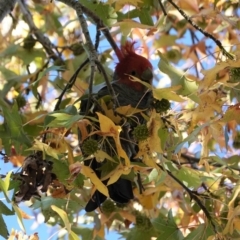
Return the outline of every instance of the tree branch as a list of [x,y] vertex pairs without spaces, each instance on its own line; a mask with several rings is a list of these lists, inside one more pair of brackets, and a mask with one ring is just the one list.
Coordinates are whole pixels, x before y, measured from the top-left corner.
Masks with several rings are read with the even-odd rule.
[[232,60],[234,59],[234,55],[230,54],[223,46],[222,43],[211,34],[205,31],[191,20],[191,18],[180,8],[171,0],[168,0],[168,1],[188,22],[189,23],[196,29],[202,33],[202,34],[211,39],[212,39],[221,50],[223,54],[224,55],[230,59]]
[[168,170],[163,168],[160,164],[157,164],[161,170],[166,171],[169,176],[174,180],[181,186],[182,186],[185,191],[187,192],[191,199],[193,199],[198,205],[200,207],[211,224],[215,233],[217,234],[217,229],[215,224],[211,215],[207,209],[203,204],[200,198],[187,187],[176,177]]
[[16,0],[0,0],[0,23],[4,18],[4,17],[12,11],[16,3]]
[[33,20],[32,15],[28,9],[24,1],[20,0],[18,0],[18,1],[21,11],[23,14],[25,22],[27,23],[31,31],[42,45],[45,50],[48,54],[54,61],[60,59],[62,62],[62,59],[53,52],[55,51],[52,50],[54,47],[49,38],[45,37],[43,33],[37,28]]

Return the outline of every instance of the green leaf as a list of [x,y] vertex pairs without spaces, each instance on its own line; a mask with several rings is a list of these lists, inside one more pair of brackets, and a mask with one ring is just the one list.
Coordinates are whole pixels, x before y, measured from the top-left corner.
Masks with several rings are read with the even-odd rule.
[[150,8],[146,6],[147,7],[142,7],[138,10],[139,12],[139,18],[141,23],[147,25],[152,26],[154,25],[151,14],[150,9]]
[[[50,207],[53,205],[57,207],[62,209],[66,209],[65,211],[67,212],[69,220],[70,218],[72,222],[73,220],[74,213],[76,213],[83,209],[84,205],[85,206],[81,200],[77,197],[73,193],[70,200],[66,199],[54,198],[50,196],[45,197],[41,197],[41,200],[39,200],[35,199],[34,205],[30,206],[34,209],[40,209],[40,210],[43,214],[45,218],[45,222],[49,222],[48,221],[51,217],[56,219],[54,220],[57,221],[58,214]],[[60,222],[61,224],[63,223],[61,222]],[[67,210],[66,208],[67,205]]]
[[84,116],[79,115],[77,110],[75,106],[71,105],[69,106],[68,106],[64,109],[51,113],[46,117],[44,122],[45,126],[52,127],[62,127],[69,128],[76,122],[84,118],[82,117]]
[[75,227],[73,225],[72,230],[72,231],[81,236],[82,238],[82,240],[92,240],[93,238],[93,231],[92,229],[80,227],[81,226]]
[[68,166],[65,161],[60,160],[56,160],[58,161],[54,161],[53,170],[53,174],[54,172],[57,176],[57,177],[61,182],[66,183],[67,183],[67,179],[69,178],[70,174],[70,172]]
[[[158,39],[159,40],[155,42],[155,44],[157,47],[158,48],[169,47],[169,46],[173,47],[171,46],[176,45],[176,41],[178,38],[178,36],[174,35],[162,35],[164,36],[160,36],[162,37]],[[166,61],[167,61],[167,59],[163,59]]]
[[69,114],[61,113],[53,113],[50,115],[48,115],[55,118],[45,126],[52,127],[64,127],[68,129],[75,123],[80,120],[83,119],[83,116],[79,115],[75,115],[75,116]]
[[209,236],[214,236],[215,234],[213,230],[210,225],[205,224],[201,224],[186,237],[185,236],[184,240],[195,240],[204,239],[208,239]]
[[93,12],[102,20],[105,25],[110,26],[117,22],[117,15],[114,8],[112,7],[108,4],[104,4],[103,2],[99,1],[93,1],[85,0],[81,0],[81,4],[82,4]]
[[165,145],[169,136],[169,132],[168,132],[167,128],[159,128],[158,133],[158,135],[161,140],[161,148],[164,149],[165,149]]
[[9,215],[14,215],[14,211],[9,209],[1,200],[0,202],[0,213],[8,216]]
[[33,151],[31,150],[37,151],[41,151],[47,154],[47,155],[52,157],[56,159],[60,159],[59,158],[58,154],[60,154],[59,151],[58,151],[47,144],[41,142],[37,140],[36,139],[32,147],[25,150],[28,151]]
[[193,141],[196,139],[197,139],[198,133],[205,127],[209,125],[208,121],[207,123],[204,124],[199,126],[200,127],[198,127],[187,137],[180,143],[176,146],[174,153],[175,154],[176,154],[181,150],[185,143]]
[[71,231],[71,226],[66,212],[54,205],[52,205],[51,208],[60,216],[64,223],[65,227],[69,234]]
[[176,177],[182,182],[184,182],[185,186],[187,182],[187,187],[192,187],[196,188],[200,186],[202,182],[202,181],[199,175],[199,172],[193,169],[186,167],[182,166],[182,168],[177,172]]
[[176,92],[176,93],[181,95],[189,97],[191,99],[196,102],[199,102],[199,100],[196,94],[197,89],[198,89],[198,83],[186,77],[184,72],[176,68],[168,62],[166,58],[159,52],[160,60],[158,64],[160,70],[164,73],[168,75],[171,80],[172,84],[172,86],[181,86],[183,87]]
[[13,56],[17,57],[22,60],[25,65],[26,65],[32,62],[35,58],[39,57],[41,58],[45,58],[46,56],[46,55],[42,49],[34,49],[30,50],[30,51],[25,49],[19,45],[13,44],[6,49],[2,52],[0,53],[0,57],[3,58],[11,57]]
[[7,239],[9,234],[8,231],[7,227],[2,215],[0,215],[0,235],[5,239]]
[[172,211],[169,211],[167,220],[163,215],[160,214],[153,222],[153,224],[155,228],[159,233],[157,240],[181,240],[184,238],[182,233],[177,226],[172,215]]
[[3,99],[0,98],[0,106],[2,107],[4,119],[4,128],[5,130],[8,134],[8,138],[10,142],[13,142],[12,145],[16,146],[15,145],[14,143],[16,142],[21,145],[24,144],[29,147],[33,144],[31,143],[30,139],[27,136],[23,129],[23,126],[22,119],[19,113],[17,104],[15,101],[14,104],[11,109],[6,104]]
[[1,177],[0,180],[0,187],[3,192],[5,197],[8,203],[9,202],[10,204],[10,200],[8,196],[8,191],[10,183],[10,177],[12,173],[13,172],[8,172],[8,173],[5,178],[4,181]]
[[40,58],[42,59],[46,58],[46,55],[42,49],[34,49],[28,50],[21,47],[19,47],[15,53],[14,55],[23,61],[24,65],[28,65],[29,64],[35,60],[35,58]]
[[153,228],[151,228],[148,230],[142,230],[136,227],[132,228],[131,228],[130,232],[127,235],[127,236],[126,240],[140,240],[138,239],[151,240],[153,236],[154,238],[156,235],[156,234]]
[[22,215],[20,211],[18,206],[14,203],[12,205],[15,212],[16,212],[17,216],[17,220],[20,227],[23,232],[26,232],[25,227],[23,223]]
[[77,235],[71,230],[69,235],[69,239],[72,240],[79,240],[81,239],[77,236],[79,235]]

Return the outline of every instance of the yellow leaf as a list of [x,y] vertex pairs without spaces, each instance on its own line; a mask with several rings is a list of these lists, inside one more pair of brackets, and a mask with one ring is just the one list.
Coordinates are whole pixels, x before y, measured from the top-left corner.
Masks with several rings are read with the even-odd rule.
[[155,162],[155,160],[152,156],[152,153],[149,152],[150,148],[149,143],[149,139],[148,139],[144,141],[140,141],[138,145],[139,149],[139,151],[135,157],[133,158],[142,158],[143,163],[147,165],[149,167],[157,168],[157,166]]
[[66,229],[70,234],[71,230],[71,225],[69,221],[67,213],[63,210],[54,205],[51,205],[52,210],[56,212],[61,218],[63,221]]
[[123,170],[121,169],[117,169],[117,171],[115,171],[111,177],[109,179],[107,183],[107,185],[109,185],[115,183],[120,177],[123,173]]
[[111,103],[107,104],[109,105],[107,107],[105,100],[104,102],[104,98],[102,98],[101,100],[100,98],[100,103],[101,107],[103,110],[105,114],[105,116],[106,116],[110,119],[116,124],[119,124],[122,118],[118,115],[114,113],[113,108]]
[[15,240],[15,234],[16,234],[14,229],[12,229],[11,232],[11,234],[10,234],[8,239],[6,240]]
[[138,189],[134,189],[134,195],[137,196],[138,199],[140,203],[143,207],[145,209],[151,210],[151,209],[155,208],[156,205],[158,200],[159,192],[158,190],[157,192],[155,187],[153,187],[148,189],[149,191],[150,189],[149,194],[145,191],[144,190],[143,194],[139,194],[139,190]]
[[51,156],[56,159],[58,159],[58,154],[59,152],[48,145],[37,140],[35,140],[33,146],[27,150],[38,150],[43,152],[50,156]]
[[105,116],[100,113],[97,113],[99,120],[100,124],[100,128],[102,132],[109,136],[113,137],[116,145],[117,152],[119,157],[121,157],[125,160],[125,164],[126,166],[130,166],[130,162],[129,158],[126,153],[122,148],[120,140],[120,135],[121,127],[114,124],[112,120]]
[[126,175],[130,173],[131,169],[131,168],[124,167],[120,165],[117,169],[114,170],[109,179],[107,185],[109,185],[115,183],[121,176],[122,175]]
[[115,163],[117,162],[110,156],[110,155],[105,152],[101,150],[98,150],[98,151],[94,153],[94,155],[96,159],[98,162],[102,162],[106,159],[111,161]]
[[148,123],[148,128],[150,132],[150,135],[148,139],[149,143],[150,150],[151,152],[155,152],[162,153],[163,151],[161,147],[161,140],[158,134],[159,129],[163,127],[163,124],[161,119],[158,113],[157,115],[154,111],[151,117],[149,122]]
[[203,70],[201,71],[204,76],[204,78],[199,84],[199,91],[201,91],[204,89],[208,89],[215,83],[217,76],[218,73],[222,70],[226,68],[232,67],[238,68],[240,64],[240,59],[237,59],[237,61],[228,59],[228,61],[224,62],[220,62],[214,66],[214,67],[207,70]]
[[239,232],[240,228],[240,219],[236,218],[234,220],[234,229],[238,230]]
[[97,176],[93,170],[89,167],[84,165],[82,165],[82,170],[81,170],[84,175],[89,178],[90,178],[91,181],[100,192],[106,196],[109,197],[109,194],[108,189]]
[[111,119],[110,119],[102,114],[97,112],[97,114],[99,119],[100,125],[100,129],[103,133],[107,133],[109,137],[110,136],[114,137],[118,136],[120,131],[121,131],[121,127],[120,126],[116,126]]
[[137,109],[130,106],[132,105],[127,105],[129,106],[124,106],[116,108],[116,112],[129,117],[130,116],[131,116],[137,113],[142,112],[142,111],[141,109]]
[[174,86],[166,88],[161,88],[163,89],[157,88],[159,89],[153,89],[153,94],[154,98],[158,99],[159,100],[164,99],[162,98],[178,102],[182,102],[186,100],[184,99],[174,92],[180,89],[182,87],[178,85],[176,86]]
[[118,22],[112,25],[113,26],[119,26],[121,30],[123,35],[127,36],[131,31],[132,28],[149,29],[156,30],[156,28],[152,26],[142,24],[131,19],[125,19],[120,22]]
[[228,109],[221,120],[221,121],[226,122],[228,122],[234,120],[239,124],[240,124],[240,103],[238,103],[234,105],[229,107]]

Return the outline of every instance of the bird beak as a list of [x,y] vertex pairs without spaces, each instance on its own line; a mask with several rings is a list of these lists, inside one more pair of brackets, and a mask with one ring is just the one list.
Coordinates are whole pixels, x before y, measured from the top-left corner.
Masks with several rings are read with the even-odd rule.
[[153,78],[153,74],[152,69],[148,68],[142,73],[142,74],[140,78],[142,78],[140,79],[146,82],[150,82],[151,83]]

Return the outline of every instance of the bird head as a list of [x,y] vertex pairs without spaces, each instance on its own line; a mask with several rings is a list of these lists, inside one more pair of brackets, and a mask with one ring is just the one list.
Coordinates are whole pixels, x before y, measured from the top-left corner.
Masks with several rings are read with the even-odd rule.
[[140,83],[131,81],[129,75],[131,75],[138,78],[143,81],[148,82],[146,83],[152,84],[153,74],[153,69],[152,65],[149,61],[149,60],[144,57],[137,54],[135,52],[134,46],[135,42],[126,42],[125,45],[121,46],[121,54],[118,54],[119,58],[119,61],[116,66],[114,76],[114,80],[117,80],[123,84],[125,84],[133,88],[137,91],[145,91],[146,88]]

